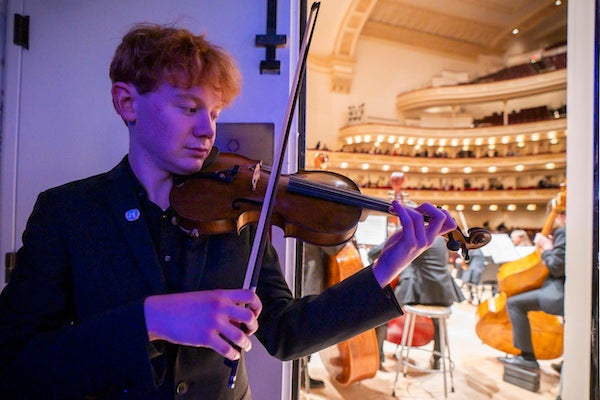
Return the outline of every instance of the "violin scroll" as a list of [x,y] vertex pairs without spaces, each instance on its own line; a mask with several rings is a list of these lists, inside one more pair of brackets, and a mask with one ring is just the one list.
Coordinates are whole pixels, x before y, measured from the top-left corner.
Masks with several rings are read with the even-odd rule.
[[468,231],[468,235],[465,235],[458,227],[457,229],[444,235],[448,239],[447,248],[451,251],[460,251],[465,261],[469,261],[469,249],[476,249],[484,246],[489,243],[492,237],[490,232],[488,230],[481,228],[470,228]]

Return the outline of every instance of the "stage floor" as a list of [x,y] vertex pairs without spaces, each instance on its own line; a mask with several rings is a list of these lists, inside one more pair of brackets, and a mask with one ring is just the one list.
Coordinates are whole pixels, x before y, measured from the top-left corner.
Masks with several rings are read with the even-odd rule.
[[[482,343],[475,333],[476,306],[464,302],[453,306],[453,313],[448,322],[448,331],[452,357],[456,366],[453,372],[455,393],[451,393],[448,378],[448,399],[474,400],[485,399],[520,400],[528,399],[555,400],[559,390],[559,374],[551,367],[551,363],[558,363],[561,359],[540,361],[541,373],[539,391],[535,393],[503,381],[503,365],[495,358],[504,354]],[[394,356],[396,345],[386,341],[384,344],[385,360],[383,364],[385,371],[378,371],[375,377],[345,386],[339,384],[330,378],[317,353],[313,355],[309,363],[309,370],[311,377],[325,381],[325,387],[321,389],[311,389],[308,394],[304,390],[299,397],[303,400],[341,399],[346,400],[367,400],[392,399],[396,360]],[[439,373],[424,373],[410,368],[405,378],[401,371],[396,388],[396,398],[405,399],[444,399],[443,375]],[[426,352],[411,351],[410,356],[419,365],[427,366],[430,354]]]

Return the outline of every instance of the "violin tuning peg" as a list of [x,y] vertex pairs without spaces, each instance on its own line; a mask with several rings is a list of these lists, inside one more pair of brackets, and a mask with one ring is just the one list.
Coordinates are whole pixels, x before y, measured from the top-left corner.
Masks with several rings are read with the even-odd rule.
[[448,236],[447,248],[452,251],[458,251],[461,247],[461,245],[459,241],[455,240],[452,233],[449,233]]

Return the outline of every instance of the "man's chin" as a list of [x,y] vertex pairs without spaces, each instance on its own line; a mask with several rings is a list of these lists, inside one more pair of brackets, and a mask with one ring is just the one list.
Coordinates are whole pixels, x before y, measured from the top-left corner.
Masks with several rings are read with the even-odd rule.
[[197,161],[199,162],[190,163],[187,165],[181,166],[178,170],[177,175],[185,176],[190,175],[191,175],[200,171],[204,163],[203,161]]

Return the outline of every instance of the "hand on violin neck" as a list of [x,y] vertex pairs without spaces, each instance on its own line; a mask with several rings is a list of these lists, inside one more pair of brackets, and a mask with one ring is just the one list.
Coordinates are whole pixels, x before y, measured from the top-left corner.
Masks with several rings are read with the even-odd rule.
[[[380,256],[373,266],[373,272],[380,286],[384,287],[397,277],[399,273],[409,265],[411,261],[433,244],[436,237],[443,235],[456,229],[456,223],[447,211],[428,203],[424,203],[414,209],[403,206],[395,200],[392,205],[402,227],[389,237]],[[427,217],[428,222],[424,222]]]

